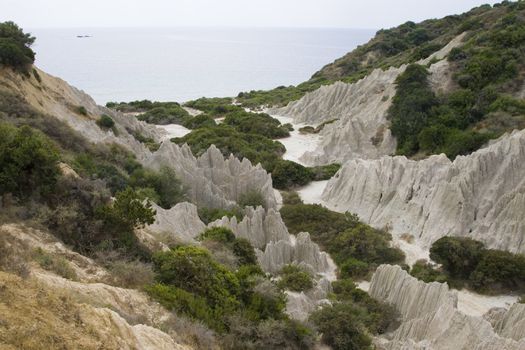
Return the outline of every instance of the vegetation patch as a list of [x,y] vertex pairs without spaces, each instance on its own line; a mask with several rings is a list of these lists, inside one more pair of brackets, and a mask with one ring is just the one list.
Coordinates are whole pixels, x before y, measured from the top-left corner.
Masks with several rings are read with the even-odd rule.
[[438,269],[426,263],[422,262],[417,263],[411,270],[412,275],[427,282],[434,281],[442,282],[446,281],[452,286],[458,288],[467,287],[484,294],[512,293],[523,293],[525,289],[525,256],[521,254],[514,254],[504,251],[485,248],[483,243],[469,238],[449,237],[444,237],[434,242],[430,250],[430,258],[442,266]]
[[281,215],[290,233],[295,234],[302,232],[309,232],[313,240],[326,250],[334,260],[339,268],[340,278],[364,278],[379,265],[386,263],[395,264],[404,262],[404,255],[398,248],[391,248],[389,244],[391,237],[388,233],[375,229],[359,221],[357,216],[348,213],[344,214],[333,212],[320,205],[308,205],[302,204],[284,205],[281,210]]
[[314,285],[313,277],[309,272],[303,269],[296,265],[286,265],[281,269],[280,273],[280,279],[278,285],[281,289],[297,292],[304,292],[310,290]]

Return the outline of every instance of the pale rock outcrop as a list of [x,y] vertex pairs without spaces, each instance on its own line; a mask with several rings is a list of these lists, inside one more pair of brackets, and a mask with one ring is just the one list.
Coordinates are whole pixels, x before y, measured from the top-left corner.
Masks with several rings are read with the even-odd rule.
[[525,338],[525,304],[520,303],[516,303],[511,306],[509,310],[503,309],[503,312],[496,313],[498,314],[490,320],[496,332],[502,336],[502,337],[511,338],[515,340],[520,340]]
[[154,203],[152,208],[156,210],[155,222],[147,227],[147,230],[153,233],[154,235],[165,234],[170,238],[185,243],[193,242],[194,238],[205,230],[206,226],[200,219],[195,205],[187,202],[182,202],[169,209],[164,209]]
[[[33,79],[21,79],[19,75],[7,69],[1,69],[0,80],[6,89],[23,97],[32,107],[46,115],[56,118],[64,122],[88,140],[95,143],[116,143],[130,150],[142,164],[156,168],[166,165],[175,169],[183,184],[188,189],[189,199],[202,206],[217,207],[226,207],[234,205],[240,195],[247,191],[260,191],[268,207],[272,208],[276,206],[271,177],[260,165],[254,166],[247,160],[240,161],[232,156],[226,159],[214,146],[199,158],[194,157],[187,146],[178,146],[165,139],[166,131],[115,111],[97,105],[91,97],[61,80],[35,68],[41,78],[41,83]],[[117,135],[111,130],[103,130],[95,123],[102,114],[106,114],[114,118]],[[146,146],[135,139],[133,132],[162,143],[160,149],[153,154]],[[80,105],[86,109],[88,115],[80,115],[76,110]]]
[[449,290],[447,285],[434,282],[427,284],[414,278],[398,266],[382,265],[377,270],[372,278],[369,294],[376,299],[392,304],[399,312],[401,316],[401,324],[398,329],[375,339],[375,343],[379,349],[399,350],[404,349],[449,350],[468,350],[472,349],[485,350],[515,350],[522,349],[525,345],[525,339],[516,340],[511,338],[506,338],[496,333],[491,324],[482,317],[468,316],[457,310],[457,293]]
[[323,87],[304,96],[301,100],[293,102],[283,109],[271,112],[280,115],[292,116],[296,122],[319,124],[330,119],[338,119],[336,122],[326,125],[321,132],[321,143],[315,151],[305,153],[300,159],[307,164],[315,165],[324,164],[351,159],[356,157],[375,158],[385,154],[392,154],[395,150],[396,144],[391,134],[386,116],[391,103],[391,99],[395,94],[395,81],[397,77],[406,67],[397,68],[391,68],[386,71],[375,70],[368,76],[353,84],[339,82]]
[[267,245],[271,242],[285,241],[289,241],[290,237],[287,229],[278,211],[272,209],[266,210],[260,206],[255,209],[252,207],[247,207],[243,218],[239,223],[236,217],[229,218],[225,217],[210,224],[209,227],[226,227],[232,230],[237,237],[247,239],[255,248],[264,250]]
[[[301,100],[290,102],[285,108],[269,109],[270,113],[278,115],[293,117],[296,123],[318,124],[333,119],[338,119],[336,122],[326,125],[320,134],[322,141],[315,151],[307,152],[300,157],[301,161],[309,165],[320,165],[345,161],[356,158],[375,159],[385,155],[394,154],[396,147],[396,142],[389,129],[387,114],[396,93],[396,87],[395,82],[398,76],[406,70],[406,64],[399,67],[392,67],[387,70],[376,69],[363,79],[351,84],[340,82],[325,86],[307,94]],[[453,84],[448,62],[444,59],[453,48],[461,45],[465,35],[465,32],[455,38],[442,49],[417,63],[425,65],[438,61],[430,66],[430,84],[436,92],[449,91]]]
[[179,146],[170,142],[163,142],[159,150],[153,154],[145,163],[148,167],[157,168],[168,166],[173,168],[188,191],[188,199],[200,206],[224,208],[233,206],[245,192],[259,191],[264,198],[266,207],[271,208],[277,207],[271,177],[260,165],[254,166],[246,158],[241,161],[232,155],[225,159],[219,150],[213,145],[202,155],[198,158],[194,157],[188,145]]
[[127,350],[141,349],[146,350],[189,350],[193,348],[178,344],[167,334],[160,330],[143,324],[131,325],[117,313],[107,308],[99,308],[83,307],[80,316],[81,320],[94,329],[101,339],[111,339],[111,342],[118,344],[114,349]]
[[502,137],[488,146],[466,156],[459,156],[452,162],[444,155],[435,155],[421,161],[413,161],[403,157],[385,157],[375,160],[354,160],[347,162],[329,182],[324,191],[322,197],[329,207],[340,212],[350,211],[357,214],[365,222],[379,228],[387,228],[395,235],[409,234],[415,237],[418,245],[428,249],[433,242],[446,235],[467,236],[484,242],[489,248],[525,253],[525,223],[523,216],[525,205],[525,131],[516,131]]

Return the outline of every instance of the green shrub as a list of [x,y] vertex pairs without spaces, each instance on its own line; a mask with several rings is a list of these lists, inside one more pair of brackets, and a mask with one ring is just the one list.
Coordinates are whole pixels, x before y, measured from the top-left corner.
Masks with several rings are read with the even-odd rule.
[[322,166],[318,166],[309,168],[311,173],[312,173],[312,177],[313,181],[319,181],[328,180],[334,176],[340,169],[341,168],[341,164],[335,163],[331,164]]
[[161,304],[168,309],[180,314],[185,315],[195,320],[201,321],[213,328],[221,330],[225,328],[218,317],[222,316],[219,314],[209,306],[205,298],[196,295],[179,288],[159,283],[145,287],[147,293]]
[[236,238],[233,243],[232,249],[234,254],[238,257],[240,265],[256,265],[258,262],[255,252],[254,248],[251,243],[247,240],[243,238]]
[[310,318],[322,335],[322,339],[323,343],[329,345],[335,350],[362,350],[371,348],[371,340],[367,333],[363,324],[359,320],[360,310],[353,305],[348,303],[336,303],[329,306],[325,306],[321,309],[313,313]]
[[447,276],[435,269],[434,269],[432,265],[425,260],[419,260],[411,267],[410,274],[414,277],[427,283],[434,282],[438,282],[442,283],[447,282]]
[[106,205],[96,208],[96,217],[103,221],[103,229],[111,236],[110,244],[127,249],[134,249],[137,245],[136,238],[134,234],[134,229],[143,227],[154,222],[155,212],[151,207],[151,203],[147,200],[144,204],[141,197],[132,188],[127,188],[123,191],[116,193],[116,198],[112,205]]
[[75,108],[75,112],[81,115],[86,116],[88,115],[87,109],[83,106],[78,106]]
[[281,279],[279,280],[278,285],[281,289],[290,290],[296,292],[300,292],[310,290],[314,285],[312,276],[306,271],[295,265],[286,265],[281,269],[280,274]]
[[203,233],[199,235],[199,240],[204,241],[209,240],[221,243],[227,248],[231,250],[233,254],[237,257],[239,265],[257,265],[257,260],[254,248],[248,240],[241,238],[236,238],[233,232],[229,229],[222,227],[214,227],[206,230]]
[[364,277],[377,265],[385,263],[397,264],[403,262],[405,256],[399,249],[390,247],[391,235],[359,222],[358,217],[349,213],[345,214],[337,213],[319,205],[294,204],[296,205],[284,205],[280,211],[282,218],[291,234],[296,234],[303,232],[309,232],[313,240],[331,254],[339,268],[343,276]]
[[238,208],[234,208],[229,210],[227,209],[211,208],[199,207],[198,212],[199,218],[207,225],[212,222],[222,219],[225,216],[229,218],[236,217],[238,221],[241,221],[243,217],[242,211]]
[[525,256],[521,254],[514,254],[504,251],[485,249],[483,243],[468,238],[448,237],[444,237],[433,243],[430,252],[430,258],[443,265],[443,269],[450,281],[454,284],[460,285],[466,283],[472,288],[479,292],[491,294],[496,293],[523,292],[525,289]]
[[224,120],[224,124],[234,127],[240,132],[258,134],[266,137],[272,139],[286,137],[290,135],[286,127],[281,126],[281,123],[276,119],[267,114],[259,113],[251,113],[240,109],[239,111],[228,113]]
[[205,298],[210,305],[214,305],[216,310],[220,310],[220,312],[228,312],[236,309],[239,305],[236,297],[239,293],[239,283],[235,275],[223,266],[215,262],[208,251],[202,248],[190,246],[184,246],[165,252],[160,252],[155,254],[153,258],[154,266],[159,282],[183,289],[198,296]]
[[475,270],[483,254],[484,248],[482,243],[469,238],[447,237],[443,237],[432,244],[430,251],[430,258],[434,261],[442,265],[445,271],[447,271],[454,278],[461,278],[465,279],[469,277],[471,273]]
[[203,233],[199,235],[199,240],[213,240],[219,242],[228,244],[233,242],[235,240],[235,236],[233,232],[229,229],[222,227],[215,227],[206,229]]
[[243,208],[247,206],[253,207],[255,208],[259,206],[266,207],[266,204],[264,198],[260,192],[255,190],[254,190],[243,193],[239,196],[238,203],[241,208]]
[[482,257],[469,279],[472,286],[477,290],[492,293],[492,292],[521,291],[525,288],[525,256],[518,254],[513,254],[505,251],[491,250],[486,250]]
[[103,114],[97,121],[97,125],[102,128],[107,129],[113,128],[115,124],[112,118],[105,114]]
[[213,118],[212,118],[206,114],[201,114],[194,117],[190,118],[189,118],[183,122],[183,126],[189,129],[195,129],[205,127],[212,127],[217,125]]
[[[215,145],[226,158],[232,154],[239,159],[248,158],[253,164],[262,163],[264,165],[274,162],[286,151],[285,147],[280,143],[269,139],[261,135],[241,133],[227,125],[219,125],[215,127],[206,127],[197,129],[181,138],[175,138],[171,140],[180,145],[187,143],[190,147],[194,155],[199,156],[203,154],[211,145]],[[268,166],[264,167],[268,170]]]
[[0,195],[11,193],[20,198],[27,198],[33,194],[42,195],[49,195],[54,189],[60,173],[58,166],[59,155],[55,146],[50,139],[38,131],[27,126],[23,126],[19,128],[13,127],[7,124],[0,123]]
[[75,271],[70,265],[68,261],[64,258],[55,256],[39,248],[34,251],[33,256],[34,260],[43,268],[53,272],[60,276],[70,280],[77,280],[78,277]]
[[396,79],[397,91],[392,104],[389,110],[389,118],[391,121],[391,129],[398,142],[398,153],[409,155],[415,153],[419,148],[416,137],[429,123],[430,115],[430,111],[437,103],[436,99],[429,85],[427,78],[429,73],[425,67],[416,64],[412,64]]
[[273,183],[274,187],[281,190],[293,188],[299,186],[305,186],[312,180],[313,176],[309,169],[297,163],[287,160],[279,160],[271,171]]
[[159,106],[153,108],[144,113],[137,116],[137,119],[152,124],[162,125],[173,124],[182,124],[191,118],[187,111],[176,103],[159,103],[158,102]]
[[129,179],[129,185],[138,190],[151,188],[150,189],[154,190],[153,195],[156,197],[150,199],[154,200],[158,205],[165,209],[169,209],[178,203],[182,202],[185,198],[185,191],[174,170],[163,165],[158,172],[143,168],[136,169],[131,175]]

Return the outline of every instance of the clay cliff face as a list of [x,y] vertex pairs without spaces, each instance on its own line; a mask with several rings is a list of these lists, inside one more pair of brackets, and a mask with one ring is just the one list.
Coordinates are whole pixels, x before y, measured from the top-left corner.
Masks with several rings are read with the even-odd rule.
[[421,246],[428,248],[436,240],[446,235],[466,236],[485,242],[487,247],[525,253],[525,223],[522,216],[525,205],[525,130],[502,137],[487,147],[467,156],[457,157],[453,163],[443,155],[433,156],[421,161],[413,161],[403,157],[385,157],[375,160],[355,160],[347,162],[336,176],[330,180],[323,194],[323,198],[329,206],[340,212],[350,211],[358,214],[361,219],[374,226],[389,229],[395,235],[412,234]]
[[[242,193],[248,191],[260,191],[268,208],[276,207],[276,202],[270,175],[259,166],[254,166],[247,160],[240,161],[232,157],[225,159],[216,148],[212,147],[199,158],[194,157],[187,146],[178,146],[165,139],[158,151],[153,153],[133,137],[130,132],[137,132],[158,142],[165,138],[166,131],[133,118],[97,105],[93,99],[82,91],[71,86],[64,81],[38,70],[41,80],[41,84],[32,79],[21,79],[19,75],[7,70],[3,70],[0,79],[9,90],[24,97],[31,106],[45,114],[62,120],[87,139],[95,143],[116,143],[128,149],[146,166],[157,168],[161,166],[170,166],[175,170],[188,191],[189,199],[199,205],[209,207],[228,207],[234,205]],[[113,117],[118,136],[111,130],[106,131],[97,126],[96,121],[103,113]],[[76,113],[75,109],[82,105],[87,111],[87,116]]]
[[500,320],[495,321],[496,327],[484,318],[465,315],[457,310],[457,293],[449,290],[447,285],[434,282],[427,284],[412,277],[398,266],[382,265],[376,271],[371,282],[369,293],[372,297],[391,304],[400,312],[402,321],[401,326],[396,330],[375,339],[376,346],[380,349],[431,350],[469,350],[473,349],[494,350],[506,350],[523,349],[525,345],[523,334],[525,330],[524,324],[510,319],[519,317],[523,311],[519,306],[502,313]]
[[[322,165],[336,162],[341,163],[353,159],[376,159],[382,156],[394,154],[396,147],[396,142],[389,129],[389,122],[387,118],[387,113],[396,92],[395,82],[398,76],[406,70],[406,64],[397,68],[392,67],[385,71],[377,69],[367,76],[355,83],[351,84],[340,82],[326,86],[307,94],[300,100],[292,102],[287,107],[276,109],[270,109],[270,113],[294,118],[295,122],[316,125],[329,120],[337,119],[337,121],[325,126],[320,134],[322,140],[316,151],[304,153],[300,160],[309,165]],[[429,79],[432,87],[435,91],[448,91],[453,85],[448,61],[444,59],[453,48],[460,45],[465,37],[465,32],[455,38],[447,45],[437,52],[417,63],[424,65],[440,60],[429,67],[430,75]]]

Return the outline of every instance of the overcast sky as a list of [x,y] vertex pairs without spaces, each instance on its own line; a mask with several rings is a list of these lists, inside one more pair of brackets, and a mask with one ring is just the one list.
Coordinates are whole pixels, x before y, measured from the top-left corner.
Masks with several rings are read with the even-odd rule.
[[246,26],[269,27],[337,27],[360,28],[388,28],[402,23],[408,20],[418,21],[429,18],[437,18],[466,11],[473,7],[486,3],[494,3],[499,1],[463,0],[0,0],[0,21],[12,20],[26,28],[57,27],[126,27],[135,26],[144,27],[161,26]]

